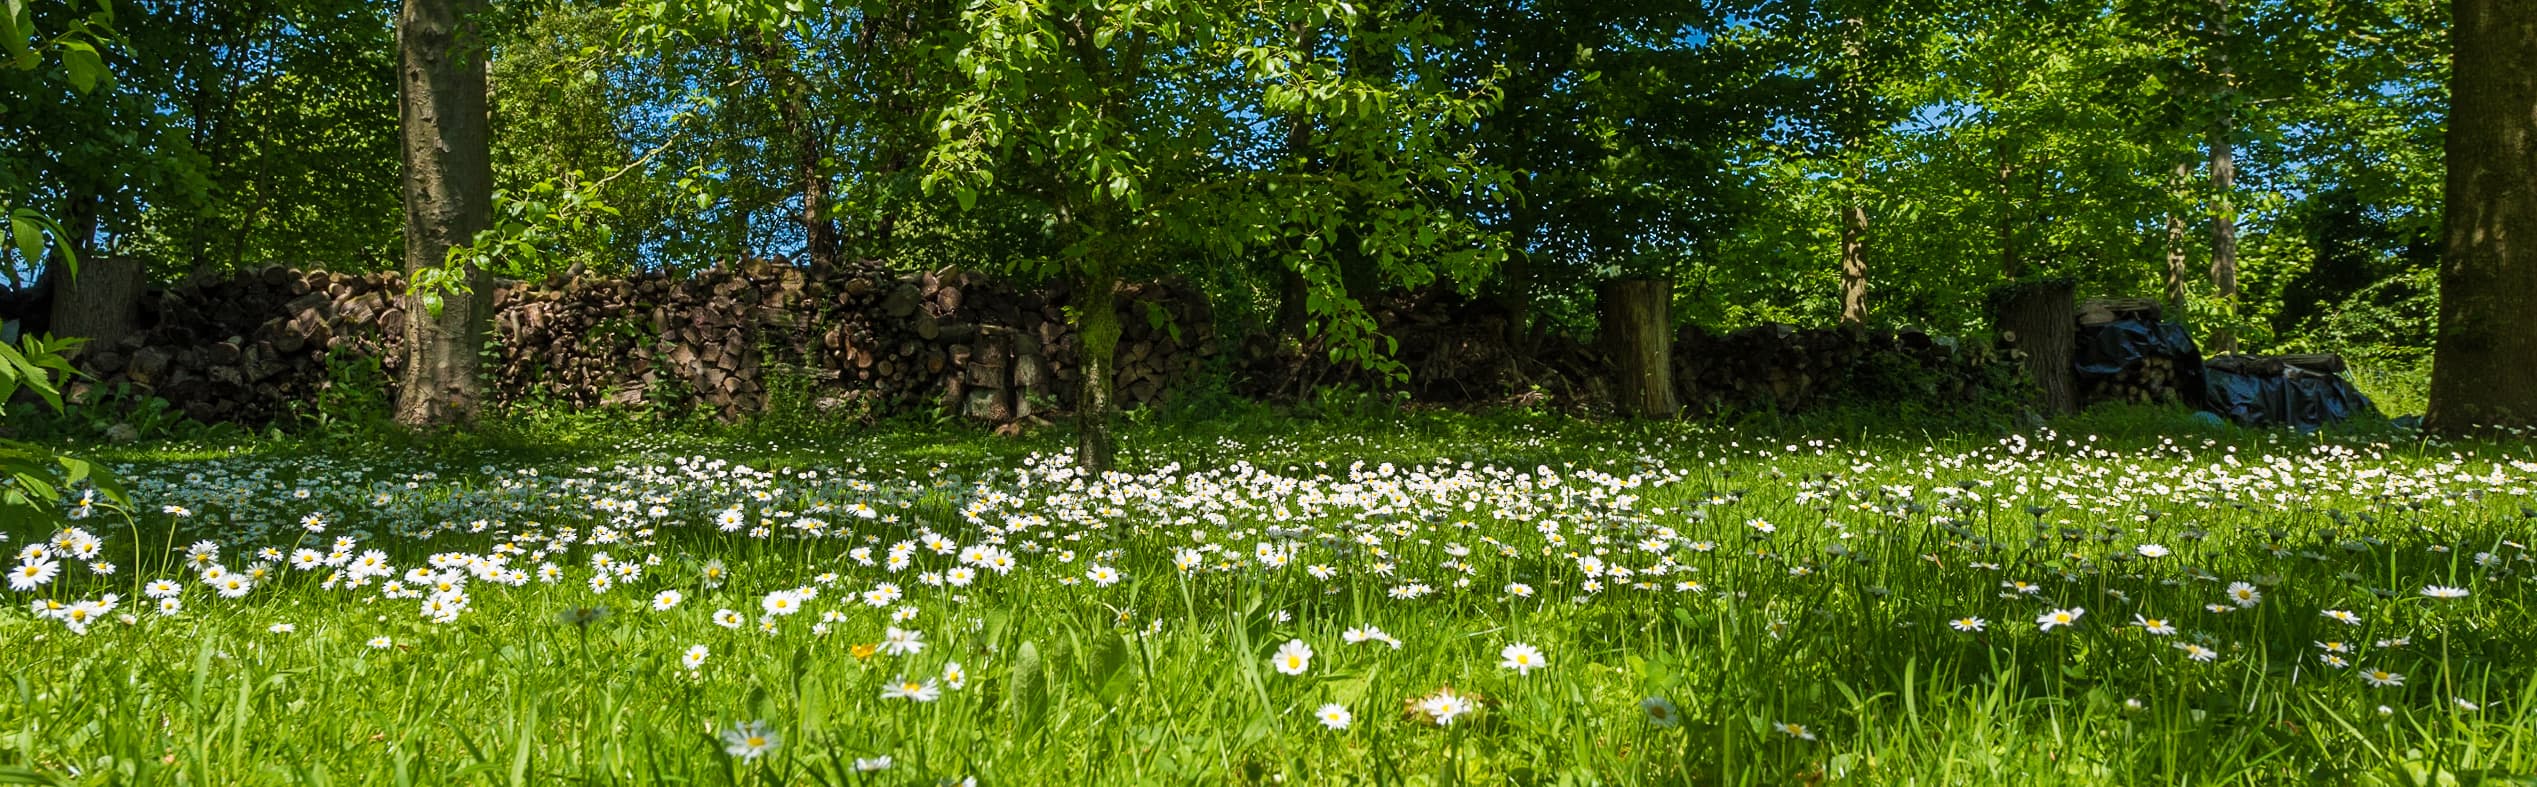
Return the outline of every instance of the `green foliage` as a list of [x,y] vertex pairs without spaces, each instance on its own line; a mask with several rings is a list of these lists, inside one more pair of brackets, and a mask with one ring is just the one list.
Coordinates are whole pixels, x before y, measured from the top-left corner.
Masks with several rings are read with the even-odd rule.
[[389,376],[377,357],[340,346],[329,349],[325,362],[326,378],[310,400],[293,403],[294,415],[299,425],[318,435],[334,436],[357,441],[398,430],[393,423],[393,401],[388,392]]
[[[1401,373],[1363,301],[1382,290],[1446,284],[1526,311],[1534,333],[1588,328],[1598,279],[1652,273],[1674,276],[1678,318],[1720,329],[1767,321],[1825,324],[1838,312],[1838,208],[1863,205],[1874,320],[1956,334],[1980,332],[1979,294],[2002,279],[2073,276],[2085,297],[2163,295],[2170,252],[2185,262],[2183,317],[2199,331],[2229,329],[2255,350],[2331,349],[2403,364],[2431,301],[2414,282],[2439,219],[2448,6],[2434,0],[2059,3],[1914,0],[1599,3],[1107,2],[957,4],[946,0],[641,0],[499,4],[488,18],[498,218],[446,272],[415,277],[427,305],[454,292],[464,263],[525,279],[566,271],[689,270],[743,255],[803,257],[817,228],[838,260],[877,259],[905,270],[998,269],[1030,282],[1184,275],[1208,292],[1228,338],[1259,329],[1320,342],[1342,358]],[[158,279],[273,264],[376,270],[398,260],[392,4],[328,1],[19,0],[1,25],[0,191],[5,275],[21,285],[83,252],[142,256]],[[2224,206],[2239,219],[2242,295],[2224,303],[2206,281],[2211,220]],[[2238,184],[2226,195],[2209,187],[2208,144],[2220,128],[2238,152]]]
[[[0,519],[16,522],[50,522],[62,519],[64,503],[82,489],[103,495],[99,502],[111,507],[123,503],[122,491],[114,476],[85,459],[53,448],[12,439],[0,439]],[[0,340],[0,403],[6,403],[22,392],[32,393],[57,414],[65,408],[59,385],[76,373],[62,354],[78,347],[85,340],[24,335],[15,346]]]
[[[1024,264],[1090,286],[1164,270],[1179,254],[1274,254],[1309,287],[1304,307],[1340,356],[1396,370],[1348,280],[1353,275],[1414,288],[1442,278],[1474,286],[1498,258],[1487,234],[1446,200],[1489,191],[1499,175],[1450,141],[1450,131],[1476,121],[1496,97],[1489,85],[1455,86],[1402,78],[1432,65],[1433,49],[1448,44],[1433,18],[1408,6],[1327,2],[1260,6],[1189,1],[1164,3],[988,3],[963,11],[951,62],[954,85],[937,116],[924,187],[973,210],[992,189],[1023,198],[1051,223],[1056,253]],[[1302,125],[1311,150],[1285,150],[1276,161],[1253,163],[1224,153],[1261,143],[1260,117]],[[1326,49],[1298,40],[1297,30],[1318,31]]]
[[[112,8],[101,0],[94,11],[80,15],[78,3],[11,0],[0,8],[0,48],[9,58],[0,68],[0,79],[16,79],[45,66],[47,54],[58,55],[61,69],[44,73],[45,78],[60,77],[75,93],[84,95],[113,80],[98,50],[114,39]],[[75,491],[87,493],[74,504],[83,515],[92,503],[111,509],[125,502],[116,477],[86,460],[55,448],[0,438],[0,518],[12,522],[59,522]],[[85,340],[20,334],[14,320],[0,334],[0,411],[22,392],[31,393],[57,414],[65,409],[60,384],[77,374],[64,354],[76,350]],[[0,243],[0,266],[12,284],[21,284],[21,264],[31,270],[49,265],[45,251],[51,238],[64,276],[76,276],[78,239],[66,237],[63,228],[43,213],[17,204],[23,197],[16,159],[0,164],[0,213],[6,213],[7,243]],[[73,13],[69,20],[38,16],[38,11]],[[7,254],[13,247],[22,258],[14,263]],[[47,36],[46,27],[58,23],[60,31]],[[43,151],[43,143],[20,153]],[[54,91],[29,91],[39,96]]]

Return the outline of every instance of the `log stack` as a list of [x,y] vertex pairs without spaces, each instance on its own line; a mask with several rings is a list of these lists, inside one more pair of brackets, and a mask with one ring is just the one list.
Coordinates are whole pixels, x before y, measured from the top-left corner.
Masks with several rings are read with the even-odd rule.
[[[2018,366],[1988,345],[1969,346],[1917,331],[1870,331],[1850,328],[1800,329],[1785,325],[1762,325],[1719,336],[1697,327],[1676,328],[1669,348],[1674,393],[1681,409],[1699,414],[1738,409],[1792,411],[1834,404],[1912,401],[1942,406],[1967,403],[2017,382]],[[1400,343],[1397,359],[1411,376],[1398,388],[1414,403],[1443,405],[1549,404],[1582,410],[1611,404],[1615,366],[1606,351],[1560,335],[1531,336],[1529,353],[1509,345],[1506,313],[1488,302],[1466,299],[1443,287],[1368,300],[1367,306],[1387,335]],[[1283,347],[1265,336],[1248,338],[1237,393],[1290,402],[1316,389],[1342,383],[1391,390],[1392,384],[1328,357],[1328,346],[1317,340]]]
[[1968,404],[2016,379],[2019,371],[2012,358],[1987,345],[1967,346],[1917,330],[1870,330],[1854,327],[1803,329],[1783,324],[1764,324],[1717,336],[1694,326],[1682,329],[1674,342],[1676,386],[1686,406],[1709,411],[1725,409],[1794,411],[1832,404],[1913,401],[1939,406]]
[[[807,396],[823,409],[852,404],[873,415],[934,407],[997,423],[1026,419],[1070,402],[1078,375],[1063,289],[1025,291],[967,271],[893,273],[868,262],[817,275],[779,261],[745,260],[692,274],[643,273],[623,278],[568,276],[537,283],[502,281],[496,288],[488,384],[496,403],[533,397],[579,407],[658,405],[734,416],[765,408],[778,385]],[[140,331],[82,354],[78,363],[95,381],[81,387],[122,384],[167,398],[198,420],[261,423],[283,415],[288,403],[308,400],[329,381],[329,365],[376,358],[393,390],[405,315],[401,276],[270,269],[226,279],[182,284],[144,298]],[[1198,372],[1216,344],[1204,298],[1184,283],[1168,281],[1125,285],[1120,297],[1124,329],[1119,347],[1118,402],[1130,408],[1154,403]]]
[[2080,303],[2075,314],[2080,352],[2079,396],[2083,407],[2106,401],[2145,404],[2197,403],[2200,398],[2202,359],[2181,327],[2163,322],[2160,303],[2152,299],[2091,299]]
[[2113,401],[2140,404],[2169,404],[2183,401],[2182,375],[2179,366],[2179,359],[2168,356],[2150,356],[2142,359],[2138,365],[2113,378],[2089,381],[2082,386],[2082,400],[2088,404]]
[[1415,403],[1452,406],[1533,405],[1546,401],[1560,405],[1597,405],[1610,400],[1610,363],[1602,352],[1569,336],[1529,336],[1529,352],[1509,344],[1511,316],[1495,302],[1467,297],[1444,285],[1370,296],[1363,305],[1387,340],[1398,343],[1391,357],[1407,375],[1406,381],[1388,380],[1352,361],[1333,361],[1331,338],[1324,333],[1298,341],[1282,341],[1261,333],[1246,337],[1233,389],[1238,393],[1263,400],[1295,402],[1318,390],[1342,387],[1400,391]]

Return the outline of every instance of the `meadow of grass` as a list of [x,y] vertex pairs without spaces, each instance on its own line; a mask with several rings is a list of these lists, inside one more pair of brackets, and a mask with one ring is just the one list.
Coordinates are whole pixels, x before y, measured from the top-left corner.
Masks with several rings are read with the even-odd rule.
[[2530,613],[2537,452],[2522,444],[2444,444],[2394,432],[2299,434],[2209,428],[2168,412],[2141,411],[2062,422],[2050,430],[1926,435],[1884,430],[1583,423],[1545,416],[1249,417],[1131,427],[1123,473],[1092,479],[1073,473],[1059,433],[1014,440],[922,425],[681,433],[585,422],[425,444],[311,435],[88,450],[117,462],[134,499],[130,513],[72,503],[70,527],[9,532],[10,604],[0,611],[0,783],[381,784],[569,783],[906,784],[1270,783],[2537,784],[2537,636]]

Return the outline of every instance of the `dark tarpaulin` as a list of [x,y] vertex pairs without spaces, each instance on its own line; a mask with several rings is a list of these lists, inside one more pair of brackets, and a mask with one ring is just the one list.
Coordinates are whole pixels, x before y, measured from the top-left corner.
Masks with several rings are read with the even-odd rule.
[[2243,426],[2288,424],[2304,432],[2363,413],[2378,412],[2367,397],[2337,375],[2289,367],[2278,375],[2244,374],[2219,368],[2205,369],[2204,408]]
[[2169,322],[2152,322],[2136,319],[2124,319],[2098,325],[2081,325],[2076,334],[2078,345],[2074,358],[2077,373],[2083,380],[2103,380],[2117,377],[2138,366],[2144,358],[2163,357],[2176,359],[2175,372],[2181,377],[2176,386],[2189,406],[2203,407],[2199,400],[2204,388],[2201,354],[2183,325]]
[[2177,323],[2129,319],[2079,327],[2074,364],[2081,379],[2102,380],[2118,377],[2136,368],[2147,357],[2174,358],[2179,390],[2187,404],[2244,426],[2287,425],[2306,431],[2362,413],[2377,413],[2374,404],[2331,369],[2317,370],[2279,363],[2250,364],[2219,361],[2208,367],[2185,327]]

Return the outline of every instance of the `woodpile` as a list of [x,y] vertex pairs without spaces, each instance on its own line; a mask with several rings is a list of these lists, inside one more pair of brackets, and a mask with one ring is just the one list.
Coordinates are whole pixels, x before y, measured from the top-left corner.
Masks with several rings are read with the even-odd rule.
[[2202,360],[2188,333],[2179,325],[2163,322],[2160,304],[2152,299],[2094,299],[2082,302],[2076,312],[2080,403],[2085,406],[2108,401],[2144,404],[2182,403],[2199,406],[2202,389]]
[[[1237,393],[1290,402],[1314,389],[1341,383],[1406,393],[1413,403],[1441,405],[1548,404],[1579,409],[1603,408],[1613,403],[1615,366],[1605,350],[1561,336],[1534,336],[1528,353],[1509,345],[1505,313],[1486,301],[1472,301],[1442,288],[1375,299],[1367,305],[1388,336],[1401,342],[1397,357],[1411,376],[1399,387],[1328,358],[1327,346],[1317,341],[1281,348],[1264,335],[1248,338]],[[1695,413],[1765,409],[1785,412],[1844,403],[1864,404],[1908,400],[1944,406],[1971,402],[1992,391],[2016,384],[2018,368],[1988,345],[1961,347],[1957,342],[1916,331],[1872,331],[1845,328],[1801,330],[1787,325],[1762,325],[1718,336],[1697,327],[1676,328],[1669,347],[1675,397],[1681,409]]]
[[2088,404],[2113,401],[2140,404],[2168,404],[2184,402],[2184,376],[2180,369],[2181,359],[2167,356],[2149,356],[2141,359],[2138,365],[2117,376],[2082,382],[2081,399]]
[[[954,271],[894,274],[868,263],[816,275],[781,262],[749,260],[692,274],[645,273],[623,278],[571,276],[539,283],[501,282],[495,292],[489,387],[495,402],[534,397],[578,407],[658,405],[734,416],[767,407],[772,388],[789,384],[821,408],[878,414],[936,407],[986,421],[1016,422],[1071,403],[1078,376],[1075,338],[1062,314],[1068,300],[1062,288],[1026,292],[980,275]],[[288,402],[309,400],[328,380],[329,353],[380,360],[392,392],[406,314],[401,276],[268,269],[232,278],[176,286],[144,298],[139,332],[84,352],[78,362],[100,385],[126,384],[167,399],[198,420],[261,423],[283,415]],[[1181,282],[1154,282],[1122,287],[1117,400],[1129,408],[1153,403],[1198,372],[1215,345],[1211,319],[1202,296]]]
[[2091,299],[2083,301],[2077,306],[2077,323],[2082,326],[2099,326],[2122,320],[2142,320],[2153,323],[2159,321],[2162,311],[2162,305],[2154,299],[2132,298],[2115,299]]
[[1987,345],[1968,346],[1916,330],[1870,330],[1854,327],[1802,329],[1783,324],[1764,324],[1717,336],[1696,327],[1682,328],[1674,343],[1674,369],[1679,393],[1686,407],[1710,411],[1725,409],[1793,411],[1843,403],[1862,404],[1910,401],[1940,406],[1969,403],[2015,380],[2020,371],[2010,358]]
[[1280,402],[1297,402],[1315,391],[1345,386],[1369,390],[1399,390],[1416,403],[1461,406],[1556,404],[1562,406],[1600,405],[1610,399],[1610,361],[1599,351],[1568,336],[1531,336],[1529,352],[1509,344],[1509,314],[1492,301],[1470,299],[1443,285],[1371,297],[1363,304],[1386,338],[1398,344],[1392,356],[1409,376],[1397,385],[1349,361],[1333,361],[1327,335],[1286,343],[1261,333],[1246,337],[1234,390],[1244,396]]

